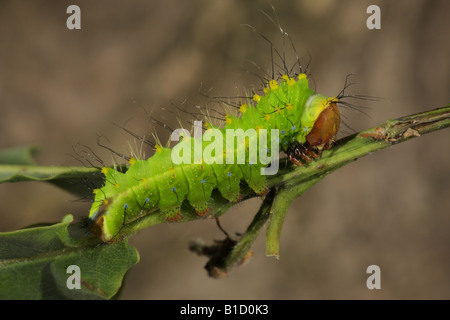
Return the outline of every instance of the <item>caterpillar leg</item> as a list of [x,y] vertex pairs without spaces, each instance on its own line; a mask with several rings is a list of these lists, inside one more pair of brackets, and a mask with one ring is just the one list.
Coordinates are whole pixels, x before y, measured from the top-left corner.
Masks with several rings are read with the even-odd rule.
[[289,153],[288,156],[290,161],[295,165],[299,167],[303,167],[303,165],[301,161],[297,159],[293,153]]
[[201,217],[206,217],[211,211],[211,209],[210,208],[206,208],[206,209],[202,211],[198,211],[196,210],[197,215]]
[[211,210],[208,206],[208,202],[204,202],[200,203],[197,203],[191,204],[198,216],[203,217],[207,216],[210,212]]
[[291,162],[297,166],[303,167],[303,163],[299,160],[302,160],[306,162],[310,162],[320,158],[322,155],[323,150],[327,150],[331,148],[335,141],[332,139],[330,139],[323,144],[314,146],[310,146],[308,142],[304,144],[297,144],[288,149],[288,157]]
[[165,214],[167,223],[168,222],[175,222],[181,220],[183,216],[182,215],[180,211],[180,206],[176,206],[178,207],[175,207],[163,210],[164,215]]
[[264,198],[268,193],[269,192],[269,188],[268,188],[264,186],[265,187],[261,190],[257,192],[257,196],[258,195]]
[[303,163],[299,160],[302,160],[306,162],[310,162],[320,157],[320,154],[315,153],[312,149],[313,148],[309,148],[304,145],[300,144],[297,144],[293,146],[288,150],[288,156],[290,161],[296,165],[296,166],[303,167]]

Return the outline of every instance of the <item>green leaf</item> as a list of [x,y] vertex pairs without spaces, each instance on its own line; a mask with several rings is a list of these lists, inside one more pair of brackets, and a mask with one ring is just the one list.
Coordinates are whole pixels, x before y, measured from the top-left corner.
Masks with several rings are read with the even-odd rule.
[[0,165],[0,183],[7,182],[38,181],[45,181],[50,182],[68,191],[84,197],[89,193],[89,190],[100,187],[103,183],[103,176],[98,169],[94,168],[74,167],[42,166],[20,165]]
[[[0,183],[9,182],[40,181],[49,182],[65,190],[85,198],[92,196],[91,191],[96,188],[100,188],[104,182],[104,177],[98,168],[91,167],[45,166],[34,165],[33,156],[39,151],[39,147],[31,146],[29,147],[22,147],[0,150]],[[126,171],[126,166],[119,166],[121,170]]]
[[29,147],[20,147],[0,150],[0,183],[7,182],[40,181],[44,181],[52,183],[61,188],[80,196],[85,197],[90,195],[90,190],[100,187],[103,183],[103,177],[99,170],[95,168],[54,166],[41,166],[35,165],[33,158],[35,154],[39,151],[39,147],[31,146]]
[[35,154],[39,152],[39,147],[33,146],[26,147],[19,147],[1,150],[0,151],[0,164],[9,164],[26,165],[30,165],[34,164],[34,159]]
[[[0,234],[0,299],[108,299],[114,296],[120,288],[124,277],[129,268],[139,261],[139,256],[137,250],[123,241],[116,244],[104,244],[93,238],[74,239],[69,232],[69,226],[73,219],[72,215],[66,215],[60,223],[49,226],[30,228]],[[79,266],[81,273],[81,289],[68,289],[67,280],[72,274],[67,272],[67,268],[72,265]]]

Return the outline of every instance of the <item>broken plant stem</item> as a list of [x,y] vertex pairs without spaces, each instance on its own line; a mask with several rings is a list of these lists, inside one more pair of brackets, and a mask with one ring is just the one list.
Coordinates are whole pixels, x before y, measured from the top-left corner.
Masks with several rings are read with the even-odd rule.
[[317,182],[322,179],[322,176],[312,178],[305,183],[299,184],[292,188],[285,188],[283,187],[279,189],[274,199],[270,212],[270,220],[266,232],[266,256],[271,256],[279,259],[279,246],[282,226],[287,212],[293,200],[299,197]]

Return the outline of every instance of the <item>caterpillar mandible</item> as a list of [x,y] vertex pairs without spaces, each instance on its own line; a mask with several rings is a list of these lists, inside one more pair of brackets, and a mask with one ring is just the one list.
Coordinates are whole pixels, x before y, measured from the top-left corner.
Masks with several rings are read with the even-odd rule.
[[[210,210],[208,204],[213,190],[217,189],[222,197],[231,202],[239,202],[241,186],[244,181],[257,194],[262,195],[266,193],[266,174],[274,174],[278,168],[279,151],[284,151],[295,165],[302,166],[301,160],[309,161],[320,156],[323,149],[330,148],[339,130],[340,122],[340,114],[337,104],[343,96],[329,97],[314,92],[309,86],[307,75],[302,70],[298,61],[300,72],[297,74],[285,67],[283,75],[276,77],[272,71],[272,77],[265,85],[261,94],[255,94],[240,101],[237,115],[226,114],[223,127],[216,126],[207,121],[203,124],[195,126],[194,131],[201,132],[192,138],[187,130],[179,130],[175,138],[180,141],[172,148],[155,145],[155,154],[147,159],[130,158],[128,170],[124,173],[113,168],[103,167],[101,171],[106,180],[102,188],[94,190],[95,198],[89,214],[89,222],[91,231],[105,242],[111,241],[119,232],[124,224],[158,208],[170,223],[182,219],[180,211],[181,204],[185,201],[194,208],[198,216],[206,216]],[[267,161],[269,153],[271,161]]]

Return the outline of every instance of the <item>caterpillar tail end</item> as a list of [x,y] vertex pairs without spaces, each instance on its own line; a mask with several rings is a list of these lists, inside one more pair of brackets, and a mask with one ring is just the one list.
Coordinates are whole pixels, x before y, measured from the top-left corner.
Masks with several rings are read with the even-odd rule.
[[106,229],[108,229],[108,222],[106,219],[105,210],[106,210],[105,206],[97,205],[92,207],[89,215],[88,222],[89,231],[104,242],[109,242],[112,237]]
[[103,232],[104,216],[101,216],[97,219],[89,218],[89,224],[88,224],[90,232],[93,234],[99,238],[100,238],[103,240],[102,238]]

